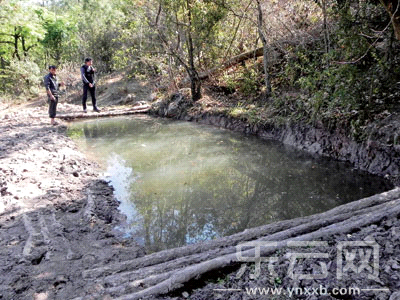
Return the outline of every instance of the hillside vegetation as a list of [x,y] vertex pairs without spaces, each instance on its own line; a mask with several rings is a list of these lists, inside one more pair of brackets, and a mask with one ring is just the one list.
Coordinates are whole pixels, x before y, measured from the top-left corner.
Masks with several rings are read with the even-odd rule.
[[[206,99],[206,104],[253,123],[267,120],[304,122],[330,129],[339,128],[356,139],[365,139],[365,127],[373,121],[386,118],[390,114],[397,113],[400,83],[398,18],[399,14],[398,1],[346,0],[245,1],[231,0],[151,0],[147,1],[131,0],[38,1],[35,6],[32,1],[2,0],[0,4],[0,92],[2,101],[33,98],[40,91],[42,78],[49,64],[59,65],[68,89],[76,80],[79,66],[85,57],[92,56],[100,75],[124,71],[125,78],[156,79],[155,91],[159,97],[164,97],[184,87],[190,87],[192,100]],[[247,53],[246,59],[234,59],[243,53]]]

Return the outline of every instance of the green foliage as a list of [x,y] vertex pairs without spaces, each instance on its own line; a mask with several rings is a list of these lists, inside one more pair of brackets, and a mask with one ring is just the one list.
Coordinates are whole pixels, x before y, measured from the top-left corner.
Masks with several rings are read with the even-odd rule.
[[45,15],[41,14],[42,21],[42,25],[45,30],[45,36],[40,41],[44,49],[45,54],[50,61],[55,61],[58,65],[62,62],[70,61],[77,49],[77,45],[78,43],[76,38],[77,28],[67,17],[56,17],[52,14],[47,14]]
[[[0,12],[0,74],[2,81],[0,85],[1,93],[22,93],[37,92],[39,67],[44,75],[49,64],[82,63],[84,57],[90,56],[94,58],[97,67],[100,72],[108,72],[114,69],[114,58],[119,47],[120,42],[118,37],[125,18],[120,6],[120,1],[108,1],[90,0],[82,2],[78,1],[59,1],[49,2],[46,7],[28,4],[24,1],[12,0],[4,0]],[[16,86],[11,85],[17,81],[20,85]],[[21,78],[17,78],[18,74],[22,74]]]
[[254,94],[259,90],[261,73],[253,69],[245,69],[241,76],[240,80],[239,91],[248,96]]
[[93,58],[99,71],[108,73],[114,71],[114,64],[113,60],[120,46],[120,35],[123,29],[121,27],[126,18],[120,7],[120,1],[110,1],[88,0],[83,3],[79,2],[71,6],[71,16],[75,16],[79,34],[77,35],[78,45],[78,50],[76,54],[78,61],[82,62],[84,58],[89,56]]
[[[81,63],[84,57],[92,56],[96,66],[101,73],[124,69],[129,76],[156,76],[160,78],[159,85],[170,87],[185,77],[188,66],[199,72],[217,67],[234,55],[259,47],[255,3],[236,0],[199,1],[191,0],[104,0],[72,0],[48,1],[41,7],[21,0],[2,0],[0,14],[0,88],[2,92],[19,94],[29,92],[35,92],[48,64]],[[320,26],[323,22],[321,8],[310,0],[297,0],[289,4],[279,1],[262,2],[266,18],[264,29],[273,48],[280,48],[278,62],[270,66],[271,78],[276,95],[269,101],[276,118],[287,118],[321,124],[331,128],[344,125],[355,138],[363,138],[363,129],[373,116],[396,105],[393,95],[400,78],[400,55],[389,24],[390,19],[383,6],[373,1],[343,1],[343,5],[328,5],[329,44],[325,44],[323,33]],[[248,60],[245,66],[235,66],[221,77],[224,84],[230,91],[237,91],[241,97],[255,98],[263,88],[263,68],[259,62]],[[256,123],[261,119],[259,106],[255,109],[243,105],[232,109],[229,113]],[[165,36],[168,46],[160,40],[159,28]],[[288,38],[295,38],[291,45],[283,46]],[[286,13],[289,6],[293,13]],[[190,51],[190,39],[194,47]],[[159,27],[154,26],[157,19]]]
[[259,66],[256,64],[250,68],[244,67],[240,67],[235,70],[235,72],[225,72],[222,78],[223,81],[229,90],[233,91],[238,91],[245,96],[254,96],[260,91],[262,83],[262,73],[259,69]]
[[41,77],[40,70],[37,64],[29,60],[23,60],[13,59],[7,68],[3,70],[3,76],[1,85],[1,89],[7,93],[12,94],[17,96],[28,93],[33,94],[37,94],[40,86],[41,81]]
[[[274,104],[280,115],[298,119],[304,119],[315,124],[321,124],[330,129],[340,127],[356,139],[364,139],[366,125],[373,121],[373,116],[387,109],[388,101],[386,96],[388,91],[393,89],[400,78],[400,74],[393,65],[394,61],[388,54],[394,55],[390,32],[377,35],[382,41],[378,44],[371,44],[372,38],[378,31],[382,31],[389,21],[385,11],[381,7],[368,3],[362,3],[359,7],[345,6],[344,8],[331,11],[332,16],[338,18],[338,23],[335,29],[330,35],[330,53],[323,53],[325,46],[322,40],[309,46],[300,45],[296,47],[288,47],[284,62],[276,80],[284,85],[285,79],[287,86],[294,87],[303,92],[290,100],[276,99]],[[300,102],[304,103],[301,105],[292,105]]]
[[257,124],[265,122],[265,120],[263,120],[262,111],[263,113],[264,108],[253,104],[237,103],[239,104],[235,107],[234,107],[227,112],[227,115],[235,118],[244,120],[251,124]]
[[28,6],[21,1],[4,1],[0,14],[0,62],[0,73],[1,79],[0,88],[0,92],[17,96],[24,94],[35,94],[38,92],[41,74],[40,75],[39,61],[43,52],[39,41],[45,36],[45,29],[43,28],[40,16],[45,13],[45,9],[35,6]]
[[[204,57],[216,57],[218,52],[221,48],[219,38],[219,34],[222,30],[221,26],[221,22],[225,17],[227,13],[227,9],[218,1],[195,1],[193,4],[192,14],[193,12],[193,32],[195,33],[194,37],[194,46],[196,50],[197,57],[199,57],[200,63],[205,61]],[[200,52],[204,52],[203,56]]]
[[37,41],[42,38],[44,34],[44,30],[41,25],[37,11],[41,9],[34,6],[30,7],[22,4],[21,1],[16,1],[6,0],[2,5],[0,12],[0,54],[3,60],[8,64],[12,59],[16,58],[20,60],[29,55],[37,46]]
[[[186,0],[173,1],[168,0],[161,1],[164,14],[163,13],[162,19],[165,29],[164,33],[169,40],[178,42],[177,47],[182,49],[186,55],[189,55],[189,37],[193,42],[193,55],[196,61],[197,66],[206,65],[209,60],[216,56],[216,52],[221,48],[220,38],[221,26],[221,22],[226,16],[228,11],[223,1],[208,1],[204,0],[200,1]],[[186,56],[185,60],[190,60]]]

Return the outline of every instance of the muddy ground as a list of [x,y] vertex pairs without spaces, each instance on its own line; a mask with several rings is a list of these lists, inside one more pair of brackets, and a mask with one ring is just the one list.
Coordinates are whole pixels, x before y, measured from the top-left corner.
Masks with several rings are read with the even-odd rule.
[[[99,167],[78,151],[75,145],[66,135],[66,126],[62,123],[57,126],[49,126],[49,119],[46,114],[47,106],[37,103],[38,107],[26,105],[2,110],[0,114],[0,193],[0,299],[70,299],[85,291],[85,284],[82,280],[82,271],[93,265],[135,258],[143,254],[143,250],[132,242],[121,238],[121,234],[113,228],[125,220],[118,210],[118,202],[114,199],[112,188],[99,177]],[[59,111],[71,111],[79,109],[71,105],[60,105]]]

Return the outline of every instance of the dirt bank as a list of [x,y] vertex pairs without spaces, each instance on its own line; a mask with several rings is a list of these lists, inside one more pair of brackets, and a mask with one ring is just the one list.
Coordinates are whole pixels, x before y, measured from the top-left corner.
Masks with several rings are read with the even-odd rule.
[[[1,191],[0,204],[0,299],[69,299],[85,291],[86,287],[81,275],[83,270],[95,264],[114,262],[143,255],[142,249],[131,241],[123,239],[120,233],[113,228],[125,220],[118,210],[118,202],[114,199],[112,188],[99,177],[99,169],[96,163],[87,160],[83,154],[78,151],[75,145],[66,135],[66,126],[62,124],[58,126],[50,126],[46,111],[48,106],[39,107],[19,106],[0,111],[1,128],[0,133],[0,187]],[[80,108],[69,105],[60,105],[59,111],[72,111]]]

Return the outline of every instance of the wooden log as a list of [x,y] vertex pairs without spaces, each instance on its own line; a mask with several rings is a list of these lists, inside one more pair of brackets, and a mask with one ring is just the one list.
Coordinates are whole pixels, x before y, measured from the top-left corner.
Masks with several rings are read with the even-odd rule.
[[119,116],[130,115],[140,113],[146,113],[150,110],[151,106],[149,105],[141,105],[128,109],[122,110],[102,111],[98,113],[94,112],[82,113],[84,112],[61,114],[57,115],[57,118],[69,121],[71,120],[80,119],[88,119],[93,118],[108,117]]
[[[167,262],[146,268],[122,274],[116,274],[105,278],[105,284],[112,287],[102,291],[114,295],[120,295],[134,290],[140,288],[150,287],[154,284],[169,279],[171,275],[188,268],[185,264],[200,265],[208,261],[231,254],[235,251],[235,247],[228,247],[213,250],[189,257],[183,257],[174,261]],[[363,226],[353,220],[358,216],[358,220],[366,220],[367,224],[375,223],[381,217],[389,215],[388,211],[394,213],[398,211],[389,209],[377,216],[382,210],[387,208],[387,202],[395,199],[399,199],[400,189],[396,189],[385,193],[360,200],[355,202],[340,206],[325,213],[298,219],[307,219],[312,222],[323,217],[327,218],[332,214],[335,220],[326,220],[325,224],[322,228],[334,228],[338,234],[343,226],[340,224],[355,224],[352,228],[359,228],[356,226]],[[278,232],[274,235],[263,236],[260,240],[278,241],[290,237],[286,240],[301,240],[305,236],[300,234],[301,230],[305,231],[307,236],[307,224],[302,224],[305,226],[301,226],[284,231]],[[131,261],[137,265],[144,262],[150,263],[147,256],[145,261],[141,261],[143,258]],[[341,216],[348,219],[340,223],[335,221],[340,220]],[[101,267],[94,270],[106,272],[111,270],[101,270]],[[318,229],[317,223],[308,228],[311,229],[316,225]],[[192,246],[187,246],[178,249],[189,248]],[[255,228],[247,231],[257,230],[259,228]],[[235,235],[239,236],[245,232]],[[173,253],[177,249],[172,249]],[[125,262],[119,266],[124,266]],[[76,298],[80,300],[86,298]],[[342,215],[345,211],[346,216]],[[260,227],[268,227],[268,225]],[[101,276],[101,273],[96,274]],[[199,272],[196,276],[201,274]],[[348,217],[351,217],[349,221]]]
[[222,65],[213,68],[207,71],[199,73],[199,78],[202,80],[206,79],[211,75],[214,73],[225,70],[225,69],[229,68],[246,60],[263,56],[263,47],[261,47],[238,55],[221,64]]
[[[109,286],[117,286],[127,282],[139,281],[143,278],[147,278],[156,274],[163,273],[182,268],[191,265],[200,263],[204,261],[236,252],[236,242],[233,246],[230,242],[228,246],[209,250],[205,252],[194,254],[158,264],[142,268],[137,269],[133,271],[127,272],[121,274],[119,273],[105,277],[104,281]],[[374,207],[370,207],[354,212],[348,212],[344,214],[335,215],[334,217],[328,220],[321,219],[313,221],[310,224],[306,223],[299,226],[268,235],[264,237],[265,240],[274,241],[287,240],[291,238],[317,230],[321,228],[342,222],[352,217],[366,214],[374,212],[377,208],[375,205]],[[240,242],[246,242],[244,240]]]
[[[174,270],[169,272],[165,272],[161,274],[153,275],[151,275],[145,278],[145,280],[141,280],[141,279],[130,281],[130,282],[126,284],[122,284],[109,288],[107,288],[104,292],[105,294],[114,295],[119,295],[128,294],[132,292],[132,290],[139,289],[137,288],[142,288],[145,286],[153,286],[162,281],[166,280],[171,276],[174,274]],[[99,295],[96,295],[96,299],[97,297]]]
[[[238,55],[230,59],[215,67],[203,72],[199,72],[199,79],[201,80],[205,80],[211,75],[215,73],[220,72],[229,68],[235,65],[252,58],[256,58],[262,56],[263,56],[263,49],[262,47],[260,48],[254,49]],[[185,77],[181,82],[183,84],[190,82],[190,78],[189,77]]]
[[[400,199],[377,206],[374,211],[359,216],[355,216],[342,222],[333,224],[315,231],[288,239],[279,239],[275,236],[274,241],[277,241],[277,246],[273,248],[261,248],[261,256],[266,257],[274,252],[287,246],[287,241],[314,241],[326,237],[330,237],[333,235],[347,233],[365,226],[379,222],[385,218],[397,217],[400,213]],[[120,300],[128,300],[145,299],[151,296],[156,296],[170,292],[183,286],[183,284],[203,274],[230,266],[234,264],[240,264],[235,253],[222,256],[177,270],[164,281],[165,273],[158,276],[152,276],[151,282],[157,282],[157,279],[161,279],[159,283],[143,290],[129,294],[127,294],[115,299]],[[244,257],[251,257],[254,253],[254,249],[241,252]],[[271,240],[269,236],[256,240],[261,241]],[[146,279],[143,279],[141,283],[146,287]]]
[[[236,245],[234,246],[214,249],[203,253],[195,254],[167,262],[151,266],[120,274],[114,274],[105,278],[105,283],[109,286],[115,286],[120,285],[126,282],[134,281],[138,281],[142,278],[144,278],[155,275],[153,274],[168,272],[175,269],[175,270],[204,261],[236,252]],[[356,212],[351,212],[334,216],[331,220],[319,220],[315,221],[310,224],[305,224],[269,235],[262,238],[262,240],[275,241],[287,240],[319,229],[325,227],[342,222],[352,217],[369,214],[375,211],[378,208],[376,206],[372,207],[366,208]]]
[[[173,249],[169,249],[131,260],[114,264],[103,266],[89,270],[85,270],[82,274],[83,278],[93,278],[110,275],[128,270],[142,269],[144,272],[148,272],[144,268],[157,265],[159,269],[164,270],[169,268],[168,262],[179,267],[192,262],[197,263],[201,257],[197,254],[204,253],[208,258],[216,256],[210,251],[219,249],[221,255],[228,247],[236,246],[239,243],[256,239],[264,236],[268,236],[288,230],[292,230],[292,235],[299,234],[343,221],[353,216],[368,213],[375,210],[378,205],[400,198],[400,187],[388,192],[373,196],[340,206],[326,212],[306,217],[298,218],[291,220],[282,221],[246,230],[242,232],[215,240],[205,242]],[[148,274],[152,274],[150,270]],[[231,248],[226,251],[231,251]]]

